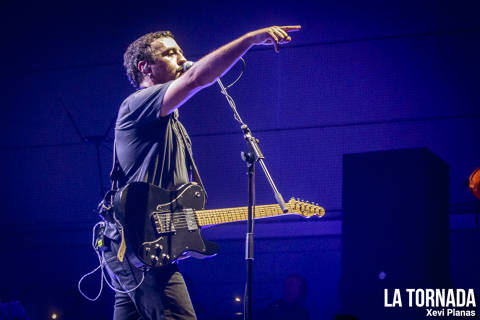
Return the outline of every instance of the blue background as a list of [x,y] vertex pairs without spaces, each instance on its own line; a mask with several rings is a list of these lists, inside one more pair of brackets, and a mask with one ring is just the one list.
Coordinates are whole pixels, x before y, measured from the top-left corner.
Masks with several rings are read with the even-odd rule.
[[[114,295],[108,290],[96,303],[87,302],[77,293],[76,284],[81,275],[97,266],[96,258],[90,247],[91,227],[98,220],[95,209],[104,188],[108,188],[113,136],[111,125],[121,101],[133,91],[122,70],[122,55],[128,44],[146,32],[170,29],[189,60],[195,60],[223,44],[253,29],[272,25],[301,24],[302,30],[292,35],[293,41],[276,54],[271,47],[255,47],[246,54],[247,68],[242,80],[229,90],[243,118],[259,139],[268,167],[285,199],[294,196],[321,203],[327,211],[325,218],[307,221],[297,218],[275,219],[258,223],[254,280],[256,308],[281,296],[282,281],[290,272],[304,275],[309,283],[307,304],[313,319],[329,319],[341,310],[338,295],[341,262],[342,182],[342,154],[426,146],[450,165],[450,261],[453,285],[464,288],[480,288],[478,246],[479,241],[478,204],[464,184],[470,173],[480,165],[479,130],[479,19],[475,1],[444,2],[440,1],[296,1],[291,3],[255,1],[233,2],[168,2],[164,3],[55,3],[30,5],[10,2],[3,5],[3,120],[0,129],[1,175],[2,179],[0,301],[20,300],[33,319],[44,319],[55,310],[65,319],[110,319]],[[209,194],[208,208],[240,206],[247,202],[246,168],[239,155],[245,147],[239,128],[216,85],[202,91],[181,108],[181,119],[192,138],[196,160]],[[209,229],[204,236],[219,242],[222,250],[219,256],[205,261],[189,260],[181,263],[200,318],[231,318],[242,309],[232,298],[242,295],[244,274],[243,225],[236,224]],[[259,167],[257,171],[257,204],[275,202]],[[241,69],[240,64],[224,77],[225,84],[231,82]],[[92,297],[99,285],[96,278],[85,285]]]

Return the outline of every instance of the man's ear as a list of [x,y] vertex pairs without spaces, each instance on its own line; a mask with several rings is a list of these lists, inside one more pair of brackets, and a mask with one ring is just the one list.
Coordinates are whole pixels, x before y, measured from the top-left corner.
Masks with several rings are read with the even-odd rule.
[[137,67],[140,72],[145,75],[149,73],[150,68],[147,62],[142,60],[138,62]]

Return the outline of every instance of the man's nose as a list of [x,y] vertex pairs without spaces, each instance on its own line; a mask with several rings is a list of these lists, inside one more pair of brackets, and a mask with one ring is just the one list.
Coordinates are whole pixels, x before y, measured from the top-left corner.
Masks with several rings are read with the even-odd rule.
[[179,63],[177,64],[181,66],[187,61],[186,59],[181,53],[178,57],[177,63]]

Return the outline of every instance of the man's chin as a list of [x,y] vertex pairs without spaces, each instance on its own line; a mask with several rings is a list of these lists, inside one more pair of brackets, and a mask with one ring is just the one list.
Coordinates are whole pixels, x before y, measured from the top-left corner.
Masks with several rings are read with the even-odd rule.
[[183,70],[180,70],[176,72],[176,74],[175,78],[177,79],[183,75],[184,74]]

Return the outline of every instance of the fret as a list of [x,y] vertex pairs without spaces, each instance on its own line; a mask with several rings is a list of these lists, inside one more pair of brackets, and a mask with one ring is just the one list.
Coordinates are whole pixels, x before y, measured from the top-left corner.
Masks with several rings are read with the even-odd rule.
[[[204,210],[200,210],[196,212],[198,218],[197,219],[200,225],[210,225],[233,222],[239,221],[243,221],[247,220],[248,212],[248,207],[236,207],[234,208],[216,209]],[[284,214],[278,205],[274,204],[275,205],[265,205],[255,206],[255,218],[261,218]]]

